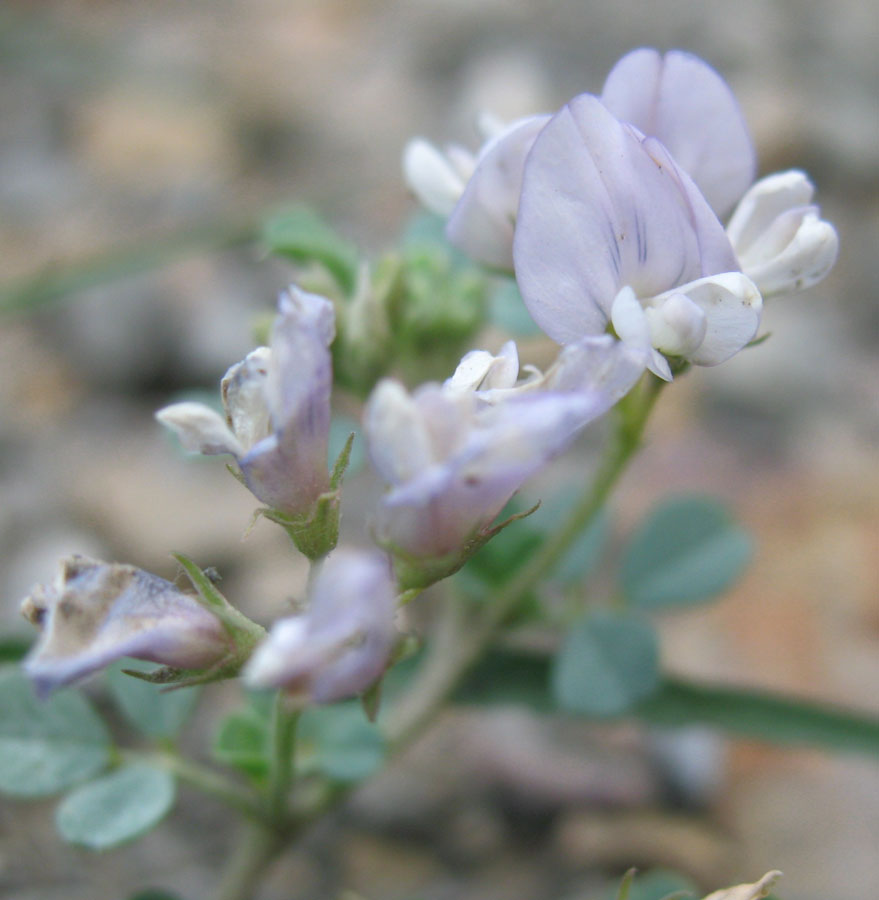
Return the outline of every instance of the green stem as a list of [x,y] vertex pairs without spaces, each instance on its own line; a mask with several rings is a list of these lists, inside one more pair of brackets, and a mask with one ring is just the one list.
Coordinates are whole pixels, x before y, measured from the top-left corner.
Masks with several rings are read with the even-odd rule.
[[264,824],[251,822],[246,824],[244,832],[236,842],[234,851],[226,867],[215,900],[252,900],[257,885],[274,859],[284,847],[287,837],[283,832]]
[[281,827],[286,824],[288,816],[288,795],[293,781],[295,761],[295,747],[296,729],[300,714],[298,710],[289,710],[283,688],[277,692],[273,707],[270,729],[271,750],[270,767],[267,791],[268,813],[272,822]]
[[124,751],[124,759],[132,761],[145,761],[168,770],[183,782],[239,812],[247,818],[257,822],[266,820],[266,813],[250,791],[214,770],[195,762],[185,759],[174,753],[143,753],[135,751]]
[[[431,650],[411,689],[389,713],[386,730],[392,752],[397,751],[418,735],[444,705],[452,691],[493,641],[519,603],[555,565],[604,504],[626,466],[640,446],[646,422],[663,383],[650,376],[617,407],[618,420],[615,434],[590,489],[584,494],[559,530],[547,541],[525,567],[511,579],[477,623],[470,620],[464,603],[450,597],[431,644]],[[292,780],[296,714],[286,710],[280,691],[273,714],[272,737],[273,755],[268,794],[273,827],[253,826],[231,861],[218,900],[247,900],[268,865],[295,833],[339,804],[350,792],[354,785],[332,786],[292,820],[288,817],[287,795]]]

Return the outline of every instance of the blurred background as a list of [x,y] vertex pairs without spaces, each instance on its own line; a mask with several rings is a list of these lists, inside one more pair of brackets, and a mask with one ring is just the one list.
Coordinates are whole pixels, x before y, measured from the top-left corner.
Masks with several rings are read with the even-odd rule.
[[[824,214],[840,230],[841,258],[827,282],[765,310],[769,342],[714,370],[696,370],[665,395],[650,429],[650,445],[630,470],[614,503],[614,533],[622,537],[668,489],[702,490],[726,498],[759,542],[750,574],[719,604],[662,618],[666,666],[683,675],[782,690],[879,713],[879,302],[879,14],[870,0],[531,2],[524,0],[5,0],[0,7],[0,288],[92,258],[136,269],[147,255],[180,256],[166,265],[73,293],[32,310],[3,311],[0,333],[0,624],[5,634],[25,634],[17,604],[35,581],[51,578],[57,557],[72,552],[131,562],[173,578],[172,548],[222,570],[227,595],[270,618],[303,576],[280,534],[262,523],[242,542],[253,503],[217,462],[187,461],[151,419],[154,409],[193,386],[213,392],[223,371],[251,348],[254,315],[268,312],[293,271],[242,240],[265,210],[286,202],[307,202],[367,252],[389,247],[415,207],[399,176],[401,147],[414,134],[476,146],[475,117],[486,108],[504,118],[556,108],[577,92],[598,91],[615,59],[636,45],[689,49],[715,65],[735,89],[758,145],[761,174],[796,166],[811,173]],[[780,895],[789,900],[863,900],[879,885],[879,767],[875,760],[729,741],[707,732],[665,733],[538,720],[523,711],[450,713],[392,769],[276,866],[264,900],[336,898],[346,891],[373,900],[599,900],[628,866],[677,871],[701,889],[784,869]],[[0,895],[21,900],[110,900],[158,883],[191,898],[206,896],[232,837],[213,806],[187,795],[165,826],[132,847],[97,856],[62,845],[51,827],[52,805],[4,802],[0,810]]]

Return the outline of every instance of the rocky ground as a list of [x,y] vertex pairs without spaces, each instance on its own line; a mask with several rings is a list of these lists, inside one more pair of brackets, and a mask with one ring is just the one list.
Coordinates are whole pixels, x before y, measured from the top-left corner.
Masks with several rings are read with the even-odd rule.
[[[836,270],[824,284],[765,311],[771,341],[715,370],[694,372],[665,397],[651,428],[650,446],[632,468],[617,499],[615,531],[622,536],[666,489],[700,489],[726,497],[759,539],[750,574],[719,605],[666,618],[662,625],[667,664],[682,674],[782,689],[879,712],[879,478],[877,474],[879,370],[879,254],[879,16],[864,0],[740,0],[736,3],[461,0],[156,0],[148,4],[106,0],[5,0],[0,18],[0,285],[104,251],[206,223],[235,232],[265,209],[286,201],[311,203],[363,248],[381,249],[414,207],[399,178],[399,152],[409,135],[470,141],[476,113],[488,107],[504,117],[553,108],[578,91],[598,88],[613,61],[633,46],[685,47],[707,58],[730,79],[756,136],[763,173],[797,165],[811,172],[826,216],[839,228],[842,251]],[[278,865],[260,900],[336,898],[349,890],[369,900],[588,900],[607,896],[606,880],[632,864],[678,869],[705,886],[781,868],[785,900],[864,900],[879,883],[879,769],[874,761],[724,741],[708,734],[664,735],[554,723],[548,729],[524,713],[507,709],[490,715],[451,713],[410,754]],[[187,256],[160,269],[76,293],[48,308],[3,318],[0,343],[4,377],[0,383],[0,620],[5,631],[21,630],[16,605],[32,583],[50,576],[57,556],[74,551],[125,560],[172,577],[171,548],[223,569],[229,594],[267,617],[303,576],[280,537],[263,524],[241,541],[253,505],[220,464],[185,461],[150,418],[177,390],[213,386],[226,367],[249,350],[252,316],[269,308],[291,272],[247,247]],[[232,838],[212,807],[188,795],[167,825],[136,845],[98,857],[61,845],[50,829],[51,804],[0,806],[0,894],[19,900],[116,900],[135,886],[160,883],[194,899],[205,895]],[[561,477],[577,478],[582,461],[571,457]],[[670,784],[684,806],[668,804]]]

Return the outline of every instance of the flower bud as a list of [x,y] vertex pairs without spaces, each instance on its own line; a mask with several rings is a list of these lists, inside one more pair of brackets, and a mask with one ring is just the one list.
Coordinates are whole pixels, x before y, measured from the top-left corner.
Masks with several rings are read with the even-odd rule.
[[22,614],[43,631],[39,640],[24,662],[24,669],[41,695],[61,686],[75,682],[123,657],[133,657],[187,670],[210,668],[230,652],[230,637],[222,623],[193,597],[182,593],[170,582],[129,565],[104,563],[79,556],[73,556],[62,561],[57,579],[51,585],[37,585],[22,604]]
[[727,227],[727,233],[743,270],[755,283],[764,296],[790,293],[807,288],[817,283],[827,275],[835,262],[838,252],[838,235],[830,223],[821,219],[819,208],[811,203],[815,188],[803,172],[792,170],[768,176],[754,184],[741,200]]
[[314,582],[305,613],[276,621],[265,641],[256,649],[244,672],[245,681],[253,687],[280,687],[308,702],[327,703],[363,692],[383,673],[397,636],[394,621],[396,606],[396,589],[386,557],[374,552],[339,550],[328,560]]

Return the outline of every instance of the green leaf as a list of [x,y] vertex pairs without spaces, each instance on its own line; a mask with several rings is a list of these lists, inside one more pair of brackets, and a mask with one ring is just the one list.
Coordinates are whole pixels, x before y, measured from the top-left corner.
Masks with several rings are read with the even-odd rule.
[[234,712],[222,720],[212,745],[212,754],[220,762],[238,769],[255,778],[264,778],[269,770],[269,724],[268,715],[250,706],[242,710]]
[[650,624],[634,614],[603,612],[593,613],[576,625],[567,636],[554,662],[552,674],[552,691],[558,705],[564,710],[598,717],[622,714],[656,690],[659,683],[658,648],[656,636]]
[[630,868],[624,875],[621,881],[618,889],[616,893],[615,900],[629,900],[630,896],[632,883],[636,874],[636,868]]
[[147,737],[173,739],[190,717],[198,697],[199,689],[195,687],[163,692],[159,686],[125,674],[123,668],[149,672],[154,666],[137,660],[126,659],[107,668],[108,685],[113,698],[128,720]]
[[334,277],[346,295],[353,293],[357,275],[358,253],[354,245],[342,238],[311,210],[304,208],[296,208],[276,215],[268,219],[263,225],[263,239],[271,253],[288,258],[298,263],[318,262]]
[[380,730],[368,721],[359,703],[347,702],[326,707],[307,710],[301,718],[298,731],[300,739],[312,752],[311,766],[332,780],[345,783],[357,782],[371,775],[383,764],[386,754],[386,745]]
[[56,824],[59,832],[66,841],[98,850],[113,847],[136,838],[156,825],[172,808],[175,798],[176,788],[174,779],[167,771],[140,764],[123,767],[75,790],[63,800],[56,811]]
[[57,692],[44,702],[36,699],[31,684],[17,668],[7,667],[0,671],[0,790],[16,796],[29,797],[51,795],[92,777],[107,766],[112,743],[103,723],[80,693],[68,690]]
[[[835,751],[879,756],[879,716],[763,691],[695,683],[665,676],[657,690],[626,713],[653,724],[669,727],[700,725],[713,727],[730,735],[784,745],[805,745]],[[459,687],[454,698],[456,702],[479,704],[514,703],[545,713],[552,707],[548,689],[553,664],[550,658],[520,650],[494,649],[478,662]]]
[[879,716],[861,713],[827,704],[819,704],[793,697],[755,690],[698,684],[666,677],[657,692],[639,704],[635,711],[638,716],[652,723],[668,726],[699,724],[712,726],[731,734],[781,744],[814,746],[833,751],[860,753],[879,756]]
[[725,507],[711,498],[693,496],[670,499],[654,510],[632,538],[622,558],[621,585],[627,602],[643,609],[655,609],[701,603],[724,591],[737,579],[746,567],[752,555],[752,540],[746,532],[734,523]]

